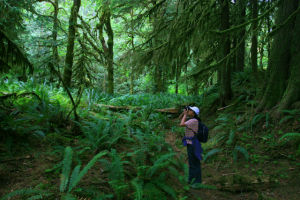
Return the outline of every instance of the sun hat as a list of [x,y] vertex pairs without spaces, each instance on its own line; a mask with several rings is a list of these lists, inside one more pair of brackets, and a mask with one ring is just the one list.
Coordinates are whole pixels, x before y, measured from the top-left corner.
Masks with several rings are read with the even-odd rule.
[[198,107],[190,107],[189,105],[189,109],[193,110],[197,116],[199,115],[200,111]]

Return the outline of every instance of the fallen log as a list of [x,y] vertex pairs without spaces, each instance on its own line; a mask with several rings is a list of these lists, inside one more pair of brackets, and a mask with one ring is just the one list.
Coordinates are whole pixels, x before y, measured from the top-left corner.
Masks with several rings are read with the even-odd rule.
[[[142,109],[142,107],[126,106],[117,106],[101,104],[96,104],[96,106],[100,107],[104,107],[109,109],[115,111],[130,110],[137,111]],[[163,109],[156,109],[153,111],[157,112],[169,114],[177,114],[179,113],[179,109],[175,108],[165,108]]]

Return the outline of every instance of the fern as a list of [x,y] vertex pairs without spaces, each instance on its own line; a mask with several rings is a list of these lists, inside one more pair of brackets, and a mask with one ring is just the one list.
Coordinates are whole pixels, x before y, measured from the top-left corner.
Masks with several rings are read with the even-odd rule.
[[264,114],[262,113],[255,115],[252,120],[251,123],[251,131],[253,127],[253,126],[257,124],[264,116]]
[[157,180],[151,182],[155,183],[155,186],[156,184],[159,188],[172,197],[172,199],[176,199],[177,193],[176,195],[176,191],[173,188],[168,185],[167,184],[164,180],[157,179]]
[[[12,198],[12,197],[19,196],[23,197],[26,196],[31,196],[27,199],[33,199],[31,200],[38,199],[43,199],[41,198],[46,197],[52,195],[52,194],[47,192],[35,189],[19,189],[21,190],[16,190],[2,197],[1,196],[1,200],[8,200]],[[33,196],[30,195],[35,195]]]
[[218,153],[222,151],[222,149],[217,148],[215,149],[210,150],[207,154],[205,154],[204,158],[204,162],[210,157],[211,157]]
[[74,183],[76,183],[76,181],[78,178],[80,171],[80,169],[81,165],[77,165],[73,170],[72,174],[70,178],[69,191],[69,193],[74,186]]
[[147,200],[166,200],[167,198],[163,191],[159,190],[156,185],[150,182],[151,183],[147,183],[144,188],[144,198],[142,199]]
[[63,195],[61,199],[64,200],[77,200],[77,198],[71,194],[70,193],[66,193],[68,194]]
[[236,163],[237,159],[237,153],[240,152],[242,153],[247,161],[249,160],[249,156],[248,151],[244,148],[240,146],[235,146],[234,150],[233,151],[233,158]]
[[143,183],[140,179],[136,178],[132,180],[131,183],[133,186],[135,190],[135,200],[142,200],[143,194]]
[[233,143],[235,136],[235,132],[232,130],[231,129],[229,136],[229,137],[226,143],[227,145],[231,145]]
[[71,192],[71,191],[79,182],[82,178],[88,171],[97,161],[98,159],[107,154],[106,150],[105,152],[101,152],[94,156],[90,161],[83,169],[78,175],[78,173],[80,169],[80,165],[74,168],[72,176],[73,175],[75,175],[71,177],[70,185],[69,186],[69,190],[67,191]]
[[294,118],[294,116],[289,115],[284,117],[280,120],[279,124],[281,124],[289,120]]
[[147,171],[147,175],[148,177],[152,177],[155,173],[155,172],[161,168],[162,168],[169,165],[170,161],[170,158],[174,156],[176,154],[174,153],[169,153],[164,155],[163,155],[152,164],[154,165],[150,167]]
[[281,141],[285,138],[290,137],[300,137],[300,133],[286,133],[286,134],[282,136],[279,140],[280,141]]
[[66,190],[68,184],[69,176],[71,168],[72,158],[73,153],[72,148],[68,146],[68,147],[65,148],[65,156],[64,156],[62,172],[61,177],[60,191],[63,192]]

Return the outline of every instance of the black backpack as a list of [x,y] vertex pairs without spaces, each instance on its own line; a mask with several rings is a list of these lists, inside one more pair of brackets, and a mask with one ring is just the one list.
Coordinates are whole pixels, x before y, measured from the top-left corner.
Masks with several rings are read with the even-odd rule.
[[208,133],[209,131],[208,127],[199,120],[198,121],[198,133],[197,131],[196,136],[199,141],[203,143],[206,143],[208,139]]

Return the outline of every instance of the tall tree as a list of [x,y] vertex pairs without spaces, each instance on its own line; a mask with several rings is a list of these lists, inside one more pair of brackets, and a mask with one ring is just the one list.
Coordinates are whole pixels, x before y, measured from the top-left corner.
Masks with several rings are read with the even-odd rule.
[[[300,32],[300,12],[298,12],[297,16],[295,21],[293,34],[291,48],[291,54],[290,59],[291,57],[290,64],[289,62],[291,69],[290,76],[289,78],[287,87],[285,91],[282,99],[279,105],[279,110],[287,109],[289,107],[294,103],[300,100],[300,48],[300,36],[299,38]],[[298,11],[300,8],[300,3],[298,3]]]
[[[299,2],[298,0],[284,0],[280,3],[276,18],[276,23],[277,29],[273,30],[275,32],[273,42],[271,46],[271,53],[269,63],[270,77],[263,97],[257,110],[267,109],[271,108],[279,103],[285,91],[287,91],[285,97],[286,98],[284,103],[282,103],[282,107],[285,107],[293,102],[289,101],[292,99],[290,95],[289,91],[293,91],[293,85],[298,82],[293,78],[296,76],[298,67],[299,61],[295,61],[292,56],[299,56],[298,52],[299,48],[294,46],[291,52],[292,41],[296,43],[295,45],[299,45],[299,41],[297,37],[300,37],[294,35],[294,30],[296,33],[298,29],[295,25],[295,13],[299,10],[298,6]],[[290,86],[290,89],[287,90],[287,82]],[[289,82],[285,81],[290,79],[288,78],[292,79]],[[290,76],[290,71],[292,71],[292,76]]]
[[[240,43],[241,43],[238,48],[236,52],[236,57],[235,70],[238,71],[242,71],[244,70],[245,60],[245,27],[242,27],[237,33],[237,44]],[[243,1],[239,0],[236,2],[238,9],[237,7],[238,11],[237,20],[238,24],[241,24],[245,22],[246,10],[246,1]]]
[[[223,107],[227,102],[227,101],[231,99],[232,95],[231,82],[231,68],[229,60],[229,56],[224,62],[222,62],[219,68],[219,72],[220,76],[219,75],[220,93],[220,103]],[[229,1],[227,0],[220,0],[221,6],[221,19],[220,28],[221,30],[225,30],[229,28],[230,27],[229,20]],[[220,41],[220,49],[221,57],[226,57],[230,52],[230,36],[225,34],[221,36]]]
[[63,81],[66,87],[70,87],[71,85],[72,74],[72,70],[74,55],[74,45],[75,41],[76,27],[78,14],[81,4],[81,0],[73,0],[73,5],[71,9],[71,13],[69,19],[68,39],[67,47],[67,51],[65,60],[65,64],[63,77]]
[[[109,5],[109,1],[105,1],[101,10],[100,18],[97,27],[99,31],[99,39],[101,42],[106,62],[107,70],[107,88],[106,92],[110,94],[114,94],[114,62],[113,58],[114,54],[113,48],[114,44],[114,37],[113,30],[111,26],[111,13]],[[104,34],[104,29],[106,32],[108,37],[107,41],[105,41]]]
[[[258,66],[257,63],[257,50],[258,44],[257,35],[258,29],[257,31],[258,25],[257,21],[254,21],[252,24],[252,30],[251,47],[251,62],[252,70],[255,74],[257,71]],[[252,18],[255,19],[258,17],[258,0],[251,0],[251,6]]]

